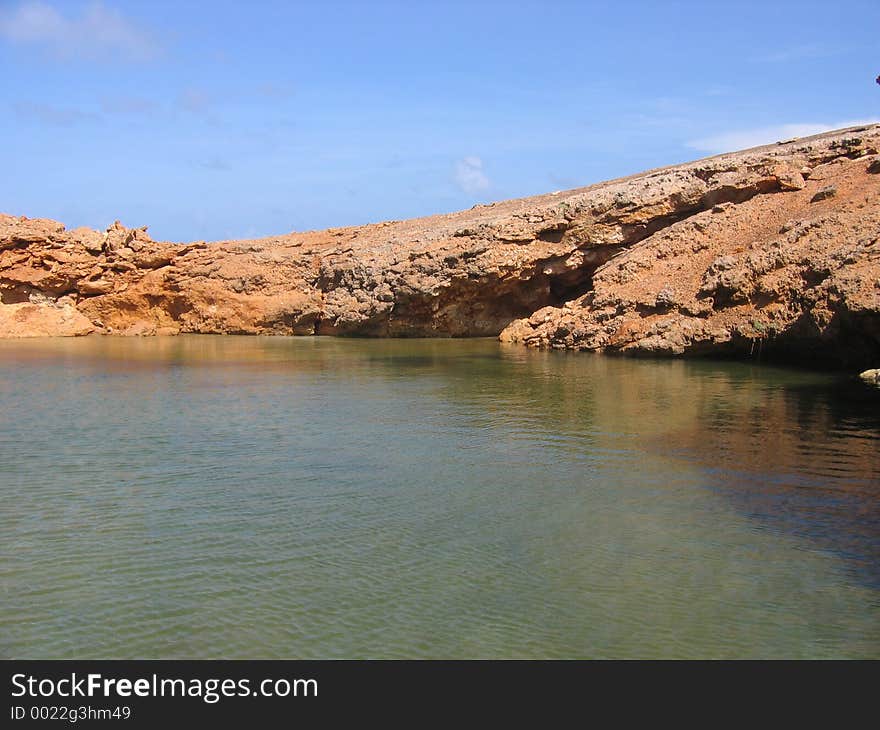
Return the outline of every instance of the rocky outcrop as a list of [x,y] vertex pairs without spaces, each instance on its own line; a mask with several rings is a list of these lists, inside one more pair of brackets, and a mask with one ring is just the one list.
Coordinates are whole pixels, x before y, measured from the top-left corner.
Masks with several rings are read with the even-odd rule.
[[800,177],[780,195],[757,195],[738,203],[719,204],[668,227],[615,257],[595,273],[592,290],[563,306],[546,308],[508,326],[501,338],[537,346],[654,355],[698,354],[702,352],[811,358],[810,362],[859,366],[877,356],[880,339],[880,178],[868,171],[877,166],[876,137],[857,153],[823,161],[807,160]]
[[[78,334],[47,324],[72,311],[84,317],[95,332],[116,334],[239,333],[392,336],[496,336],[533,346],[647,354],[681,354],[707,352],[817,353],[830,360],[858,363],[878,360],[880,289],[877,239],[880,234],[880,127],[872,126],[816,136],[658,170],[586,188],[482,206],[455,214],[253,240],[181,245],[152,241],[145,228],[129,229],[116,223],[103,233],[81,228],[69,231],[53,221],[0,216],[0,323],[10,320],[13,308],[27,303],[46,320],[38,334]],[[0,324],[0,336],[14,336],[28,329]]]
[[56,336],[81,336],[93,332],[95,328],[87,317],[74,308],[71,301],[52,304],[24,303],[0,306],[0,337],[14,338]]

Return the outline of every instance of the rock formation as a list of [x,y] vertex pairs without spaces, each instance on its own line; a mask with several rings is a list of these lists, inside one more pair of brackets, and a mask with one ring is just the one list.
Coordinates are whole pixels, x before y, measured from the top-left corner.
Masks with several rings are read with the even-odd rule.
[[103,233],[83,228],[68,230],[54,221],[0,215],[0,336],[107,334],[240,333],[393,336],[500,336],[504,340],[542,347],[663,355],[715,352],[815,357],[817,362],[858,367],[880,362],[880,125],[804,138],[658,170],[585,188],[481,206],[455,214],[243,241],[179,244],[152,241],[145,228],[127,229],[117,222]]

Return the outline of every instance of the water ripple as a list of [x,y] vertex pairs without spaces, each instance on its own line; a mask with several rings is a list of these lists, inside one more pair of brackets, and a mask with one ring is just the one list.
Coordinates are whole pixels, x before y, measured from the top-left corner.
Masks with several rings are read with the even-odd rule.
[[880,427],[875,400],[837,377],[719,363],[639,362],[508,348],[491,341],[352,341],[323,339],[182,337],[0,343],[0,494],[1,500],[0,655],[8,657],[318,657],[877,657],[880,653]]

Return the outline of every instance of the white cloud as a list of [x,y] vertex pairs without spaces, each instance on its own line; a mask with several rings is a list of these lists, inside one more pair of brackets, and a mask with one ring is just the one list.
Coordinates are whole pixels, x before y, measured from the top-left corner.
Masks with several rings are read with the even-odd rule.
[[483,170],[483,163],[480,157],[470,156],[456,162],[454,180],[464,193],[473,194],[486,190],[490,187],[490,182],[488,177]]
[[15,44],[37,46],[64,60],[75,58],[112,61],[124,60],[149,60],[159,53],[160,47],[148,33],[136,27],[118,11],[107,7],[102,2],[93,2],[85,6],[79,15],[67,17],[50,4],[36,0],[26,0],[10,11],[0,13],[0,37]]
[[750,148],[799,137],[804,137],[838,129],[880,123],[879,118],[860,120],[849,120],[831,123],[794,123],[742,130],[731,131],[686,142],[687,147],[706,153],[715,154]]

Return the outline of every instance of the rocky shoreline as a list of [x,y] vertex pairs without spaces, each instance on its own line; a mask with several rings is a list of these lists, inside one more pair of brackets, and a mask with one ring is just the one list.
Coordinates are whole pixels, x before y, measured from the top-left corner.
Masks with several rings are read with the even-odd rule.
[[880,124],[803,138],[657,170],[580,189],[491,204],[448,215],[242,241],[180,244],[153,241],[145,228],[128,229],[117,222],[104,233],[85,228],[68,230],[58,222],[0,214],[0,337],[69,336],[92,334],[145,335],[188,333],[405,336],[493,336],[535,347],[664,356],[713,354],[798,359],[809,363],[862,370],[880,364]]

